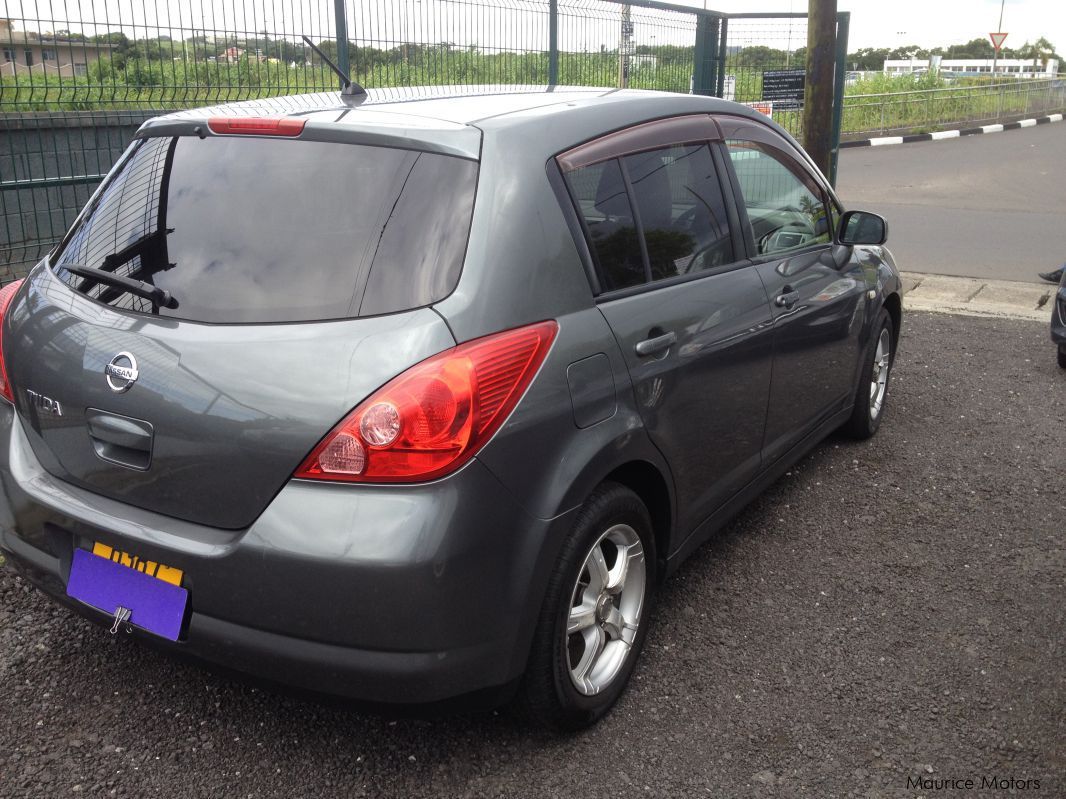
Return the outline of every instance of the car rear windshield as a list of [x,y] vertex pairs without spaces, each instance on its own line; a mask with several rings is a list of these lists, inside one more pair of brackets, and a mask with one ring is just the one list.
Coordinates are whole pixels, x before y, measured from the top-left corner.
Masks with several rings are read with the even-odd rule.
[[[52,264],[58,276],[77,290],[117,308],[209,323],[263,323],[334,319],[383,314],[427,305],[446,297],[456,286],[466,249],[476,185],[477,164],[467,159],[411,150],[327,142],[184,136],[145,139],[132,146],[121,166],[65,238]],[[85,274],[95,268],[147,284],[139,294]],[[171,293],[174,307],[162,307],[150,298],[153,286]]]

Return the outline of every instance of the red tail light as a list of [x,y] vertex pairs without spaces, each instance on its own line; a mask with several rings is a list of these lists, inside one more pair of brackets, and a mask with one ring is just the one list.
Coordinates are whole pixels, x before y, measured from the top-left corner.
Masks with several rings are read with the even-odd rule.
[[3,355],[3,321],[9,306],[23,281],[19,279],[3,287],[0,291],[0,395],[9,402],[13,403],[13,392],[7,374],[5,361]]
[[224,135],[233,134],[295,137],[300,135],[304,127],[306,119],[255,117],[211,117],[207,123],[212,133]]
[[544,359],[557,332],[557,323],[548,321],[478,339],[438,354],[403,372],[360,404],[323,439],[296,471],[293,477],[352,482],[420,482],[443,476],[467,462],[496,431],[517,404]]

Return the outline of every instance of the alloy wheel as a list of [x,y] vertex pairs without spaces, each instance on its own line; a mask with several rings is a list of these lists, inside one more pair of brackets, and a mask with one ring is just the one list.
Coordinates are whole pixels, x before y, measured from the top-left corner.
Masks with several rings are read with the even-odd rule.
[[882,328],[874,356],[870,387],[870,400],[869,404],[871,419],[877,419],[883,407],[891,363],[891,337],[888,328]]
[[647,568],[640,537],[630,525],[618,524],[608,528],[589,550],[573,590],[565,635],[568,667],[573,684],[580,693],[589,696],[596,695],[608,687],[623,668],[636,637],[647,588]]

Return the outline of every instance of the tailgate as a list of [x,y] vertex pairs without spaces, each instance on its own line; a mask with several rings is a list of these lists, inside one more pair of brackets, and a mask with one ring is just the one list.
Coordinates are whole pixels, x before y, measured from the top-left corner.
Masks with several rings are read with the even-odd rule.
[[[208,325],[119,312],[76,293],[42,266],[34,271],[5,318],[4,351],[19,415],[36,454],[47,472],[78,486],[136,506],[201,524],[239,529],[252,523],[311,449],[352,407],[404,368],[455,344],[439,315],[427,309],[363,319],[282,325]],[[112,362],[123,368],[105,374]]]

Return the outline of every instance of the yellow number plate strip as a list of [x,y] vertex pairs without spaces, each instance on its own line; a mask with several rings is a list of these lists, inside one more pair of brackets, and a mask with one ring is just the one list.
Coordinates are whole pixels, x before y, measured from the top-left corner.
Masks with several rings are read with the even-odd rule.
[[92,549],[93,554],[147,574],[163,581],[180,587],[184,571],[151,561],[146,561],[95,541]]

